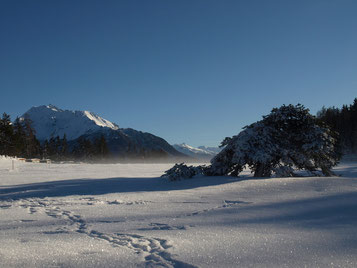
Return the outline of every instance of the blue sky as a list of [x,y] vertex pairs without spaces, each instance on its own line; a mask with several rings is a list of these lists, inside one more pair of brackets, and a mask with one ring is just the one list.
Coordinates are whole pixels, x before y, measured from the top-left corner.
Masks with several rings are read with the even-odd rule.
[[194,146],[205,145],[214,146],[219,144],[224,137],[237,134],[243,126],[258,120],[274,107],[291,103],[302,103],[314,113],[323,106],[339,106],[351,103],[357,94],[357,0],[262,1],[228,0],[132,1],[80,1],[0,0],[0,112],[7,112],[14,118],[34,106],[45,104],[53,104],[63,109],[89,110],[124,127],[130,127],[155,134],[164,138],[171,143],[185,142]]

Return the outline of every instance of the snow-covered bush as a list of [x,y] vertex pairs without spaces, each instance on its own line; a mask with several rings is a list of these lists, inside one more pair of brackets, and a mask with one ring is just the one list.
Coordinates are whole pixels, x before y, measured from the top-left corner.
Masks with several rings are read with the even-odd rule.
[[206,167],[204,166],[188,166],[183,163],[179,163],[181,164],[176,164],[170,169],[164,172],[166,173],[160,177],[169,179],[170,181],[174,181],[183,179],[187,179],[192,178],[195,176],[205,175],[205,171]]
[[226,138],[221,145],[226,147],[217,155],[212,159],[210,171],[212,175],[225,175],[238,176],[241,171],[247,166],[254,172],[254,176],[259,177],[269,177],[274,173],[278,176],[294,176],[294,169],[313,171],[320,169],[325,176],[329,176],[333,174],[331,168],[337,164],[340,156],[336,151],[336,134],[320,122],[313,116],[309,112],[303,105],[284,105],[279,108],[274,108],[269,115],[263,116],[262,120],[245,127],[243,131],[231,138]]

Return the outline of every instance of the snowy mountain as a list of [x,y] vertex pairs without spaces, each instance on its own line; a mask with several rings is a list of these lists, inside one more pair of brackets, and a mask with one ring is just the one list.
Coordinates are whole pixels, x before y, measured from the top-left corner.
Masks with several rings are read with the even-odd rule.
[[196,148],[201,149],[203,150],[211,153],[215,155],[219,153],[220,151],[221,153],[222,148],[216,147],[212,147],[200,146]]
[[36,132],[36,137],[40,140],[44,140],[49,138],[58,136],[62,138],[65,133],[68,140],[73,140],[85,134],[94,133],[102,128],[106,128],[114,130],[119,130],[119,126],[88,111],[77,111],[63,110],[52,105],[33,107],[24,114],[20,119],[23,120],[27,118],[31,119],[32,125]]
[[41,141],[57,136],[62,137],[65,133],[70,145],[75,146],[76,142],[79,138],[86,138],[92,140],[102,135],[106,138],[109,150],[117,157],[126,158],[165,158],[169,157],[182,158],[187,158],[187,156],[177,151],[163,139],[154,135],[128,128],[128,129],[119,128],[119,126],[89,111],[77,111],[63,110],[52,105],[32,107],[19,120],[31,119],[31,125],[36,133],[36,137]]
[[220,148],[213,147],[209,147],[201,146],[197,148],[195,147],[193,147],[184,143],[180,144],[176,144],[172,146],[178,151],[182,153],[197,159],[205,160],[209,160],[213,158],[219,151],[216,150]]

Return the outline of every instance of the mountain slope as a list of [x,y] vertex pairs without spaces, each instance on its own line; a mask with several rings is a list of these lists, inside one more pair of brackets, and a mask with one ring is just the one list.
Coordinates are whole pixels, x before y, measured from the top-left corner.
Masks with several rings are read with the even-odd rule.
[[142,159],[151,158],[165,158],[169,157],[182,158],[187,158],[187,156],[179,152],[175,149],[163,139],[152,134],[143,132],[128,128],[123,130],[117,125],[95,114],[88,111],[75,111],[63,110],[51,105],[45,106],[33,107],[20,118],[21,120],[30,119],[32,123],[31,124],[36,133],[36,137],[41,141],[58,136],[62,137],[65,133],[70,146],[74,148],[78,139],[85,139],[93,140],[103,135],[106,139],[109,149],[113,156],[123,158],[138,158]]
[[32,126],[36,132],[36,137],[40,140],[44,140],[49,138],[58,136],[62,137],[65,133],[68,140],[73,140],[85,134],[94,133],[102,128],[106,128],[114,130],[118,130],[120,128],[115,124],[92,113],[88,111],[77,111],[63,110],[52,105],[44,106],[33,107],[24,114],[20,119],[24,120],[26,117],[32,120]]
[[216,147],[212,147],[200,146],[196,148],[201,149],[205,151],[206,151],[215,155],[219,153],[222,149],[223,148]]
[[152,134],[136,130],[130,128],[114,130],[102,128],[96,132],[85,134],[74,140],[68,143],[74,147],[78,140],[83,138],[93,140],[103,135],[106,139],[109,150],[114,156],[122,158],[134,158],[138,159],[157,158],[175,158],[184,160],[189,157],[173,148],[166,140]]
[[180,144],[176,144],[172,146],[178,151],[182,153],[197,159],[208,160],[212,159],[217,153],[216,151],[205,149],[203,149],[207,147],[201,146],[198,148],[193,147],[184,143]]

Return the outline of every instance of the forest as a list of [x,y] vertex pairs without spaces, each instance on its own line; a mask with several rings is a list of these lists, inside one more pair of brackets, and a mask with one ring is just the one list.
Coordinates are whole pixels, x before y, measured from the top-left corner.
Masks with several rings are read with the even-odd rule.
[[332,107],[322,107],[322,109],[317,112],[317,117],[326,123],[333,130],[338,133],[338,140],[340,149],[344,154],[355,153],[357,152],[357,98],[355,98],[353,104],[349,105],[343,105],[342,108]]
[[50,159],[53,161],[66,161],[70,160],[89,161],[95,161],[107,159],[110,155],[105,137],[103,135],[93,140],[94,141],[81,137],[74,141],[68,142],[65,134],[63,137],[56,136],[41,142],[37,139],[35,131],[31,126],[31,120],[29,119],[18,118],[13,122],[8,114],[4,113],[0,119],[0,155],[14,156],[22,158],[31,158]]

